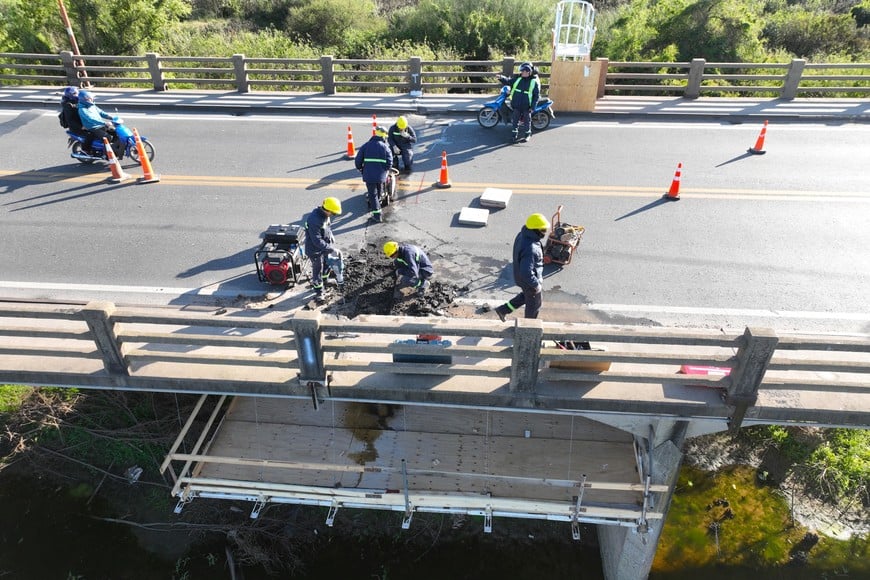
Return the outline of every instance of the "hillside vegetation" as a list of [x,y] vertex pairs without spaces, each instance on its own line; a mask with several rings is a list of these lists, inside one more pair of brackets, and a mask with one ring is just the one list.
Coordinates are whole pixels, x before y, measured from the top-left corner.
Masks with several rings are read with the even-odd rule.
[[[339,58],[393,59],[415,55],[427,59],[490,60],[506,56],[549,61],[556,1],[548,0],[245,0],[67,0],[66,5],[82,54],[137,55],[151,50],[166,55],[219,56],[241,53],[248,56],[308,58],[330,53]],[[700,57],[712,62],[784,62],[796,57],[816,62],[870,62],[870,0],[607,0],[597,4],[597,36],[592,55],[618,61],[686,61]],[[70,48],[56,0],[0,0],[0,52],[53,53]]]

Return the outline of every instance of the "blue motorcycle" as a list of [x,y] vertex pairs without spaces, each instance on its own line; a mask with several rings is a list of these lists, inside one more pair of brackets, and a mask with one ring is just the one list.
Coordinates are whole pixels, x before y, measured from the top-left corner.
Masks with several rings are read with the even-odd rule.
[[[479,110],[477,118],[480,125],[485,128],[493,128],[501,121],[508,125],[511,121],[511,109],[507,97],[510,90],[509,86],[503,86],[497,98],[487,103]],[[538,131],[546,129],[555,115],[552,108],[554,103],[550,98],[540,98],[531,115],[531,123],[533,128]]]
[[[114,130],[109,132],[113,136],[112,143],[114,151],[122,151],[118,156],[120,162],[126,157],[131,159],[135,162],[141,164],[139,153],[132,131],[125,125],[120,117],[116,116],[112,118]],[[82,163],[89,164],[99,161],[108,161],[103,141],[95,140],[91,143],[91,155],[84,151],[88,137],[67,130],[68,140],[68,145],[71,149],[71,157]],[[152,143],[146,138],[140,136],[144,150],[149,160],[153,161],[155,154],[155,149]]]

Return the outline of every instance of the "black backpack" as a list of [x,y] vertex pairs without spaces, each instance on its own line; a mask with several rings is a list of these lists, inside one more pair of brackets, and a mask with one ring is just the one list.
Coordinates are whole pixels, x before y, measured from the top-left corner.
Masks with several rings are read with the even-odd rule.
[[65,129],[69,128],[68,124],[65,118],[64,111],[61,111],[58,116],[59,122],[61,127]]

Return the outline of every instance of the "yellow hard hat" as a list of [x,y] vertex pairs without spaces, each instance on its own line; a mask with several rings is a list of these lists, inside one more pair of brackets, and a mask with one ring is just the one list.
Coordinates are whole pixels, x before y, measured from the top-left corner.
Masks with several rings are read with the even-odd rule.
[[329,197],[324,199],[322,204],[322,208],[334,214],[341,215],[342,209],[340,200],[334,197]]
[[385,137],[388,135],[388,131],[383,127],[381,126],[377,126],[375,130],[375,135],[379,137]]
[[384,254],[388,257],[391,257],[398,251],[399,245],[396,241],[389,241],[384,244],[383,249]]
[[525,224],[526,228],[533,230],[545,230],[549,228],[550,224],[546,217],[542,214],[538,213],[532,213],[527,219]]
[[403,130],[407,128],[408,124],[407,118],[403,116],[399,116],[396,122],[396,126],[401,130]]

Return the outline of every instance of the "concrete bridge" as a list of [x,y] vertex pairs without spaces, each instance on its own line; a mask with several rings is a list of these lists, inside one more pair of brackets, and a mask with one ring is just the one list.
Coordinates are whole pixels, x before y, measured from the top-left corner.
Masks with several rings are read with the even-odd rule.
[[[764,423],[865,428],[870,424],[870,335],[842,336],[787,334],[749,327],[742,332],[571,324],[518,320],[511,324],[485,320],[365,316],[350,320],[304,311],[289,315],[269,311],[179,307],[120,307],[110,303],[79,305],[0,302],[0,383],[203,394],[161,467],[172,475],[178,510],[197,497],[251,500],[253,518],[269,502],[327,506],[330,525],[343,507],[400,511],[403,529],[411,526],[417,511],[482,515],[486,532],[500,516],[566,521],[566,532],[579,538],[580,524],[596,524],[607,579],[645,578],[648,573],[682,459],[682,443],[689,437]],[[588,348],[566,350],[567,340]]]

